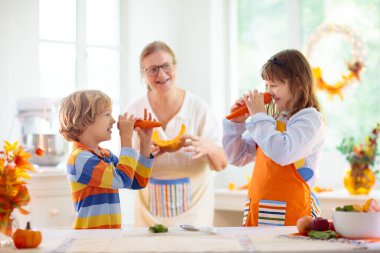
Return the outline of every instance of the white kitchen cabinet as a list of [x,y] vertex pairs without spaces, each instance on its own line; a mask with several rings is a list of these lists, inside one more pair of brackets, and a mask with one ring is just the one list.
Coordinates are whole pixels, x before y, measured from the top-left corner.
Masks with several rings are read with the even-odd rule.
[[67,181],[65,172],[63,169],[55,168],[43,168],[31,174],[31,178],[28,182],[28,188],[31,200],[28,206],[24,207],[31,213],[28,215],[21,215],[17,211],[15,215],[17,220],[23,228],[27,221],[31,221],[33,227],[46,228],[71,228],[75,218],[75,214],[69,186]]
[[[232,191],[225,189],[215,189],[215,213],[214,226],[241,226],[242,223],[243,211],[247,195],[247,191]],[[317,196],[321,206],[322,212],[321,216],[328,219],[332,219],[332,212],[337,206],[341,206],[349,204],[364,204],[367,199],[374,198],[380,201],[380,190],[372,190],[369,195],[350,195],[345,189],[329,192],[319,193]]]
[[[70,190],[69,184],[66,177],[66,173],[64,169],[52,168],[43,168],[34,173],[30,173],[32,178],[29,180],[27,185],[31,200],[28,206],[24,207],[26,210],[30,211],[30,215],[22,215],[16,210],[14,213],[15,218],[21,227],[25,227],[26,222],[30,220],[33,227],[44,228],[72,228],[75,218],[75,213]],[[131,226],[133,222],[135,191],[127,189],[119,189],[123,226]]]

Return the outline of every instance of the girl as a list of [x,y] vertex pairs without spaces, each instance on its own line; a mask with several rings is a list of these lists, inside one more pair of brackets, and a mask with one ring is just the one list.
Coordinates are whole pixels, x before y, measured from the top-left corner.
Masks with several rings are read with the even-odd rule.
[[231,111],[245,103],[250,113],[229,121],[225,119],[223,123],[224,132],[223,137],[223,146],[230,162],[235,165],[242,166],[255,160],[255,164],[249,188],[247,201],[244,212],[243,225],[248,226],[268,225],[287,226],[295,225],[298,218],[307,215],[315,217],[319,216],[319,205],[317,200],[310,190],[315,183],[315,177],[320,151],[325,138],[325,126],[321,110],[313,89],[313,79],[310,65],[302,53],[296,50],[284,50],[271,57],[262,67],[261,75],[266,85],[267,90],[272,96],[277,110],[273,110],[272,115],[267,115],[263,95],[256,90],[250,91],[242,98],[236,101]]

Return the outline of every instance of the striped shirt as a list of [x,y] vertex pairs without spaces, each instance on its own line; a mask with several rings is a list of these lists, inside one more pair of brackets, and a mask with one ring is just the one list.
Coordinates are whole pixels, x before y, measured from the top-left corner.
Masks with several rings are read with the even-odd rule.
[[72,198],[77,216],[73,227],[76,229],[90,229],[121,228],[121,212],[118,188],[139,189],[145,188],[151,175],[151,170],[153,163],[153,155],[148,159],[143,156],[138,154],[134,149],[126,147],[121,148],[120,156],[119,158],[106,149],[99,148],[102,154],[96,154],[95,152],[79,142],[73,142],[73,149],[68,159],[67,166],[67,175],[69,181],[72,194]]

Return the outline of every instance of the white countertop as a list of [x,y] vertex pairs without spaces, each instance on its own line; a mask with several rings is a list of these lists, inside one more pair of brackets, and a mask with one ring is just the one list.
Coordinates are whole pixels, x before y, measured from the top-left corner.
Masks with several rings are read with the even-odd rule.
[[[220,189],[216,189],[215,192],[215,210],[238,211],[242,211],[244,206],[247,195],[247,190],[236,190]],[[340,189],[329,192],[324,192],[316,194],[320,202],[327,201],[332,202],[336,201],[338,206],[342,201],[349,205],[351,200],[356,203],[359,202],[363,202],[370,198],[374,198],[380,201],[380,190],[372,190],[369,195],[351,195],[346,189]]]
[[39,247],[35,249],[23,250],[17,250],[11,247],[7,248],[2,248],[0,252],[26,252],[31,253],[38,252],[89,252],[93,253],[100,252],[347,252],[352,251],[357,253],[370,251],[375,252],[380,252],[380,243],[362,244],[361,245],[338,241],[307,240],[306,238],[293,239],[281,237],[281,235],[288,235],[296,232],[296,227],[224,227],[219,227],[216,235],[199,232],[185,231],[176,227],[170,227],[169,232],[156,234],[149,232],[147,228],[132,228],[109,230],[42,230],[43,236],[43,241]]

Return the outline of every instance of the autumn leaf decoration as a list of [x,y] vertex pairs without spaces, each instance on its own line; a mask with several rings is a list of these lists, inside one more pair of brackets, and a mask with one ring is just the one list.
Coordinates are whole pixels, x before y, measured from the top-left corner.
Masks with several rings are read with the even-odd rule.
[[[29,158],[32,156],[29,152],[25,151],[23,147],[16,142],[12,143],[4,141],[3,151],[0,151],[0,232],[5,234],[11,236],[12,232],[12,226],[11,213],[16,207],[22,215],[30,213],[22,207],[25,206],[29,203],[30,199],[29,193],[26,184],[25,179],[30,179],[28,172],[34,172],[35,170],[34,166],[29,162]],[[36,152],[37,155],[42,155],[43,152]]]

